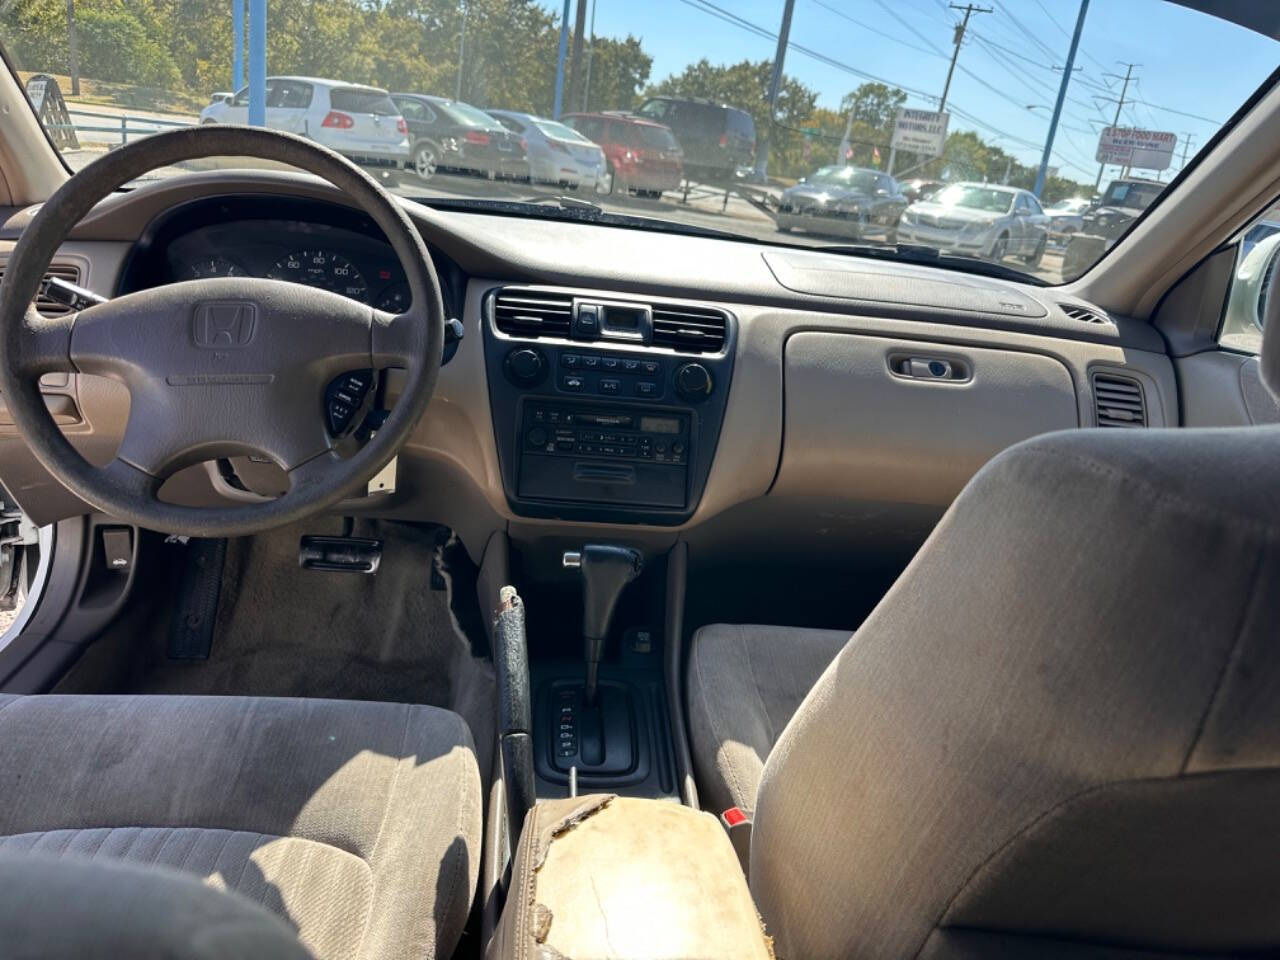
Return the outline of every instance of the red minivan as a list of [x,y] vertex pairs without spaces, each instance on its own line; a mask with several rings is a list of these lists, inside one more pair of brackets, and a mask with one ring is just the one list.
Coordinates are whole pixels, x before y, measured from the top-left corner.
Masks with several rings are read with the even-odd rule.
[[634,191],[639,196],[658,197],[663,191],[677,189],[683,178],[681,149],[671,130],[664,125],[630,115],[606,113],[579,113],[564,115],[563,121],[600,146],[605,154],[609,170],[613,178],[612,192]]

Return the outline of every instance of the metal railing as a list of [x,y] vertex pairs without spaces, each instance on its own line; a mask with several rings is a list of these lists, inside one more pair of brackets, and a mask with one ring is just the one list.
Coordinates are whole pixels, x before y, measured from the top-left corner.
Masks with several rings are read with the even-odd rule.
[[[68,107],[67,111],[73,121],[71,125],[59,124],[50,125],[50,129],[71,129],[79,136],[83,134],[100,133],[108,133],[118,135],[121,144],[128,143],[130,136],[139,137],[157,133],[164,129],[196,125],[197,121],[167,120],[153,117],[97,112]],[[80,117],[85,117],[91,120],[109,120],[111,124],[83,123],[76,121]]]

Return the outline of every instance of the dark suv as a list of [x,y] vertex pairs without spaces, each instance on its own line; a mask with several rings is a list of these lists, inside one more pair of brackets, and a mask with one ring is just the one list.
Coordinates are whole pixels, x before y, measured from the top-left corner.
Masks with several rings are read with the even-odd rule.
[[1071,235],[1063,262],[1063,275],[1067,277],[1079,276],[1105,253],[1143,212],[1157,199],[1167,185],[1163,182],[1136,178],[1125,178],[1112,181],[1097,204],[1083,216],[1080,230]]
[[756,134],[753,118],[744,110],[703,99],[660,96],[650,98],[635,112],[640,116],[666,125],[673,131],[683,151],[685,175],[694,180],[720,182],[733,179],[739,169],[753,165],[755,160]]

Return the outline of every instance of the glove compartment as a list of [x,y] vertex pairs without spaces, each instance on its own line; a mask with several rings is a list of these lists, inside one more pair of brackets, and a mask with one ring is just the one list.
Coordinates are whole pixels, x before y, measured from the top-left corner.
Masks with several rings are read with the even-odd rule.
[[1080,426],[1077,398],[1070,371],[1061,361],[1037,353],[851,334],[812,331],[793,334],[786,342],[784,373],[784,447],[772,494],[946,506],[986,461],[1010,445],[1038,434]]

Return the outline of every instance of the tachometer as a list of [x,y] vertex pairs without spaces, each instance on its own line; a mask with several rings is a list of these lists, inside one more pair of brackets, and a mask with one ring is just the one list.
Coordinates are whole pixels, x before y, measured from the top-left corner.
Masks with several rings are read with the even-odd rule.
[[199,260],[188,264],[187,269],[191,279],[199,279],[215,277],[231,277],[248,276],[247,272],[239,263],[223,257],[213,257]]
[[293,252],[277,263],[268,274],[269,278],[304,284],[337,293],[362,302],[367,302],[368,286],[362,274],[348,259],[336,253],[320,249]]

